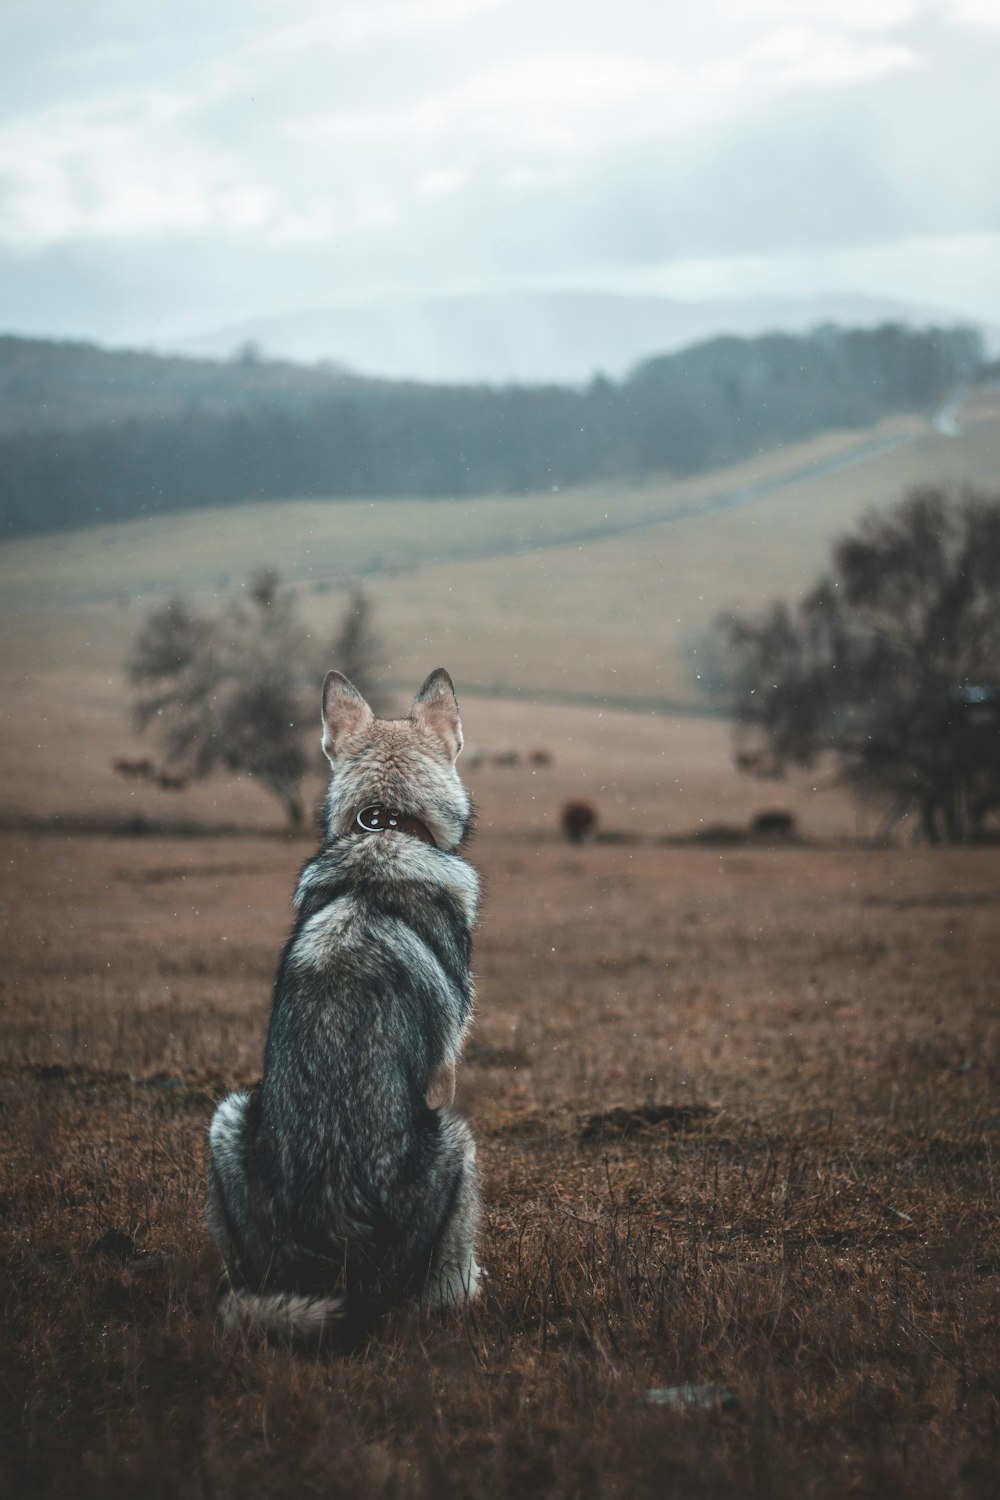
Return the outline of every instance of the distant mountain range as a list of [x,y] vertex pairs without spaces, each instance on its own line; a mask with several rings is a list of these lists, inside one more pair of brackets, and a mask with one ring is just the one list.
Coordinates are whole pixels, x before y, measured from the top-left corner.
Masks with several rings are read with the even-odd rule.
[[[661,297],[587,292],[499,292],[422,298],[386,297],[351,306],[318,308],[247,320],[171,344],[169,352],[219,358],[250,350],[267,359],[333,363],[367,375],[450,383],[585,382],[598,372],[618,378],[644,358],[670,352],[723,333],[751,336],[770,331],[800,333],[825,323],[865,328],[892,321],[919,328],[968,322],[946,310],[853,295],[688,302]],[[988,350],[1000,351],[1000,329],[983,328]]]

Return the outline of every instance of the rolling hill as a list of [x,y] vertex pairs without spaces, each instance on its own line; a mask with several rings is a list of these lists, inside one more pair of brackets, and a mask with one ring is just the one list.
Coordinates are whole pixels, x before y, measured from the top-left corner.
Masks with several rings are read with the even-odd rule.
[[358,380],[333,372],[247,360],[228,366],[11,340],[0,343],[0,403],[8,429],[0,434],[0,529],[14,534],[69,529],[92,523],[266,500],[485,496],[498,493],[523,494],[608,480],[625,486],[659,473],[690,474],[742,461],[781,442],[797,443],[825,430],[869,428],[891,414],[929,411],[980,370],[982,343],[969,330],[883,326],[876,329],[820,328],[805,336],[722,337],[641,363],[622,381],[594,380],[588,387],[444,386]]
[[382,500],[265,502],[103,526],[47,537],[25,537],[0,543],[0,589],[9,673],[34,678],[60,660],[117,680],[132,635],[148,605],[180,592],[210,611],[256,567],[271,564],[295,585],[315,631],[327,634],[340,614],[348,583],[363,580],[375,599],[386,678],[405,681],[431,658],[445,660],[469,689],[621,703],[702,705],[694,649],[717,611],[801,592],[821,569],[830,543],[871,506],[891,502],[908,486],[932,480],[993,486],[1000,466],[1000,425],[994,417],[965,425],[956,439],[915,418],[891,419],[867,435],[844,431],[773,449],[739,465],[686,479],[656,478],[629,485],[607,482],[565,491],[464,500]]

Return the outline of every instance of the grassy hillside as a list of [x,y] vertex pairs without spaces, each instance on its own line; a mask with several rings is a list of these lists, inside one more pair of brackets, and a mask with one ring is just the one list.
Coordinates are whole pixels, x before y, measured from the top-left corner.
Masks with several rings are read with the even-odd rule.
[[627,488],[609,484],[568,492],[461,502],[419,501],[293,502],[130,523],[0,544],[0,587],[8,646],[7,670],[16,676],[44,671],[56,658],[116,679],[138,623],[151,603],[180,591],[208,609],[261,564],[272,564],[297,585],[311,624],[326,635],[342,607],[341,586],[354,577],[366,580],[376,603],[387,678],[407,682],[430,662],[445,661],[466,688],[699,703],[691,647],[717,611],[802,591],[822,566],[829,546],[867,507],[894,500],[905,487],[932,478],[991,485],[1000,469],[1000,424],[983,420],[953,440],[909,419],[884,425],[859,442],[857,434],[836,434],[767,453],[751,463],[682,482],[663,479]]
[[[980,368],[981,344],[969,330],[886,327],[870,330],[822,328],[802,337],[772,334],[749,340],[723,338],[644,362],[619,383],[597,378],[585,387],[454,387],[353,380],[276,364],[217,366],[106,353],[73,345],[57,359],[57,346],[20,346],[16,359],[0,343],[0,404],[20,429],[0,433],[0,530],[12,535],[42,533],[269,499],[433,496],[446,498],[514,494],[664,473],[693,474],[744,461],[759,451],[838,429],[869,431],[886,418],[914,412],[928,414]],[[96,404],[101,414],[87,422],[80,418]]]

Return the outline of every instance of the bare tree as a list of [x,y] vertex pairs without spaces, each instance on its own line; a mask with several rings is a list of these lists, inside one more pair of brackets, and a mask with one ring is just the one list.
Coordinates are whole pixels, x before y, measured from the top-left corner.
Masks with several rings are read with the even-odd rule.
[[790,765],[809,766],[828,756],[847,785],[883,806],[885,835],[906,816],[916,816],[927,840],[958,842],[978,832],[990,810],[1000,805],[1000,497],[924,486],[888,512],[869,514],[857,532],[835,546],[831,571],[795,609],[778,603],[753,620],[730,617],[725,621],[733,657],[733,706],[737,724],[736,761],[741,768],[759,776],[779,774]]
[[362,691],[370,690],[377,647],[369,602],[360,587],[353,590],[338,632],[326,647],[318,644],[300,620],[294,592],[282,586],[278,573],[268,568],[253,575],[240,595],[214,617],[196,615],[184,600],[176,599],[150,613],[139,634],[128,664],[136,725],[153,733],[167,768],[189,780],[200,779],[219,769],[245,774],[258,781],[279,799],[292,826],[300,826],[305,818],[300,785],[312,761],[306,735],[315,728],[319,688],[325,669],[332,664],[348,673]]
[[332,664],[349,679],[375,708],[380,707],[376,673],[380,654],[380,641],[373,619],[374,609],[370,597],[359,584],[352,587],[337,638],[332,648]]

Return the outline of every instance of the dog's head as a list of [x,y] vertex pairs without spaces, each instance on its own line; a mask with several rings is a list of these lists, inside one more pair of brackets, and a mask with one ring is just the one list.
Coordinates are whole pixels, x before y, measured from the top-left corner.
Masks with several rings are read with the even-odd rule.
[[352,832],[359,811],[375,805],[395,809],[423,821],[440,849],[451,851],[459,847],[469,830],[472,813],[471,800],[458,775],[455,763],[464,743],[452,678],[440,667],[429,675],[415,698],[405,719],[378,719],[362,695],[340,672],[329,671],[324,684],[322,715],[322,746],[333,770],[326,805],[327,831],[332,837]]

